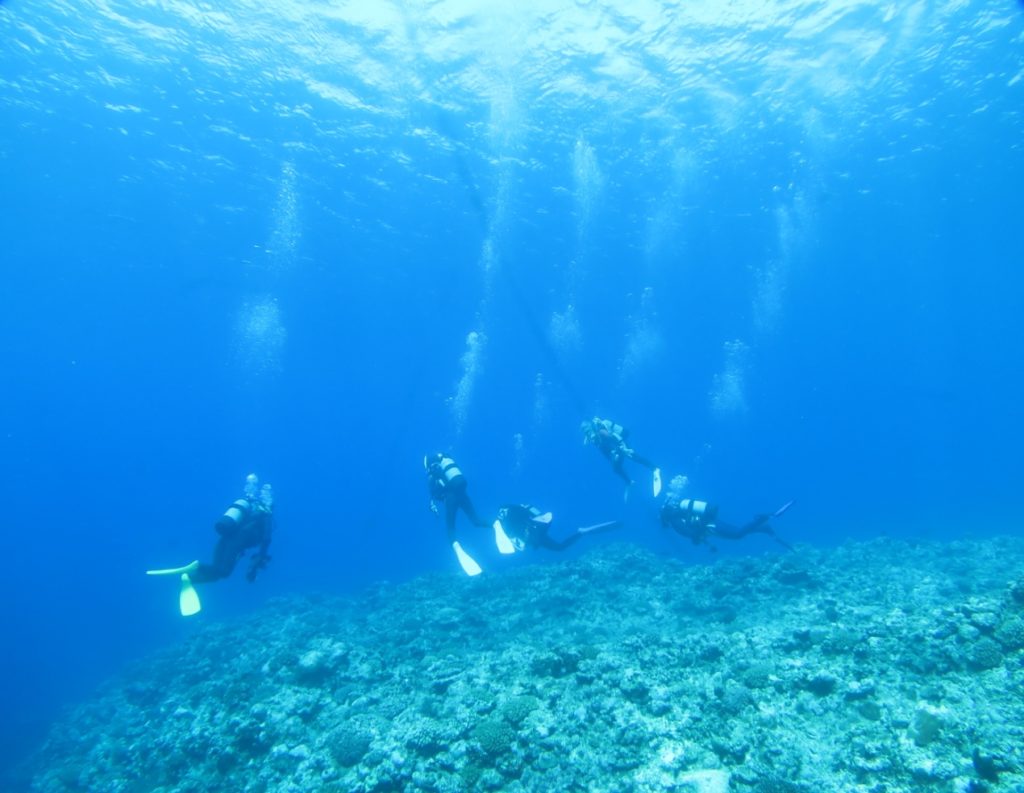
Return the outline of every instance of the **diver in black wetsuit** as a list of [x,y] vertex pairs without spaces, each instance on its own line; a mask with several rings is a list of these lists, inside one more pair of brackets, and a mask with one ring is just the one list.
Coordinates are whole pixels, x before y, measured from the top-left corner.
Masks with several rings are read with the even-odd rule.
[[265,483],[257,494],[256,488],[257,482],[254,474],[247,481],[245,495],[235,501],[215,523],[215,529],[220,536],[214,551],[213,563],[201,563],[191,576],[193,583],[206,583],[229,577],[237,562],[249,548],[256,548],[245,578],[251,583],[271,559],[267,552],[272,539],[273,527],[273,499],[270,485]]
[[425,456],[423,461],[430,495],[430,509],[435,515],[439,514],[437,502],[443,502],[445,509],[445,521],[448,538],[464,571],[471,576],[479,574],[481,570],[479,566],[463,549],[457,539],[456,530],[456,516],[460,508],[475,526],[485,529],[488,524],[479,517],[467,493],[467,480],[450,456],[439,452],[433,455]]
[[668,494],[661,508],[660,515],[662,525],[672,529],[695,544],[707,543],[712,551],[718,550],[709,542],[713,537],[735,540],[757,533],[767,534],[784,547],[793,550],[789,544],[777,536],[769,523],[772,518],[779,517],[792,505],[793,501],[788,502],[773,513],[756,515],[750,522],[738,527],[718,520],[719,507],[704,501],[681,498],[681,492],[686,483],[685,477],[675,477],[670,484]]
[[268,553],[273,531],[273,494],[270,484],[260,486],[255,473],[247,477],[242,497],[236,499],[214,526],[220,537],[215,548],[213,563],[203,564],[197,560],[181,567],[145,571],[152,576],[175,576],[180,579],[179,608],[183,616],[191,616],[201,611],[201,603],[193,584],[213,582],[230,576],[239,560],[247,550],[255,548],[246,577],[251,583],[270,560]]
[[438,515],[437,502],[443,502],[445,509],[445,520],[449,541],[456,542],[456,529],[455,525],[457,512],[460,508],[476,527],[486,528],[488,524],[479,517],[467,493],[467,480],[451,457],[441,453],[423,458],[430,494],[430,510]]
[[661,488],[660,469],[651,461],[641,456],[633,449],[626,444],[629,431],[621,425],[607,419],[595,418],[581,423],[581,428],[584,438],[584,443],[593,443],[598,449],[612,464],[613,471],[630,486],[634,481],[624,469],[624,460],[629,459],[650,469],[654,478],[654,496],[658,495]]
[[499,543],[499,551],[502,544],[498,533],[503,532],[510,542],[514,550],[522,550],[527,546],[534,548],[544,548],[555,551],[563,551],[587,534],[600,530],[607,530],[619,527],[621,523],[614,521],[578,529],[561,540],[556,540],[549,535],[552,518],[551,512],[543,513],[537,508],[528,504],[510,504],[501,507],[495,525],[496,537]]

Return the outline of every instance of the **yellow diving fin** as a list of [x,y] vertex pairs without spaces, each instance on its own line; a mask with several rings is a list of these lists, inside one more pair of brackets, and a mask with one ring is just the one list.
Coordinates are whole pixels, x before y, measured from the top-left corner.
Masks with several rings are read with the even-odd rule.
[[181,582],[179,596],[179,605],[181,616],[192,616],[201,610],[200,600],[191,580],[189,574],[197,572],[200,562],[196,560],[189,564],[178,568],[147,570],[145,574],[154,576],[175,575],[180,575]]

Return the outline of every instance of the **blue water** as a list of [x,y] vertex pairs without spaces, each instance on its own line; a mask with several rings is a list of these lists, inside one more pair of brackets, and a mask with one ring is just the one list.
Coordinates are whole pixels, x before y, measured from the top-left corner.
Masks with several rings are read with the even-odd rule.
[[[277,593],[349,590],[434,570],[462,575],[428,506],[420,461],[426,451],[451,450],[468,476],[476,505],[489,516],[505,501],[531,501],[556,513],[556,529],[623,517],[624,538],[701,563],[711,557],[660,532],[656,503],[639,488],[627,506],[605,461],[579,441],[578,421],[597,412],[628,425],[635,446],[735,520],[798,499],[778,528],[790,541],[824,544],[882,535],[952,538],[1021,531],[1024,252],[1019,219],[1024,170],[1024,5],[1018,2],[661,2],[149,3],[5,1],[0,7],[0,180],[3,190],[0,314],[0,491],[4,504],[4,651],[0,666],[0,766],[13,766],[40,741],[47,724],[131,659],[188,636],[198,623],[249,612]],[[190,622],[176,615],[173,588],[142,571],[210,557],[213,524],[251,469],[275,485],[279,506],[272,565],[254,587],[235,577],[204,591],[205,612]],[[488,571],[505,566],[483,534],[462,533]],[[756,537],[720,552],[757,554],[778,548]]]

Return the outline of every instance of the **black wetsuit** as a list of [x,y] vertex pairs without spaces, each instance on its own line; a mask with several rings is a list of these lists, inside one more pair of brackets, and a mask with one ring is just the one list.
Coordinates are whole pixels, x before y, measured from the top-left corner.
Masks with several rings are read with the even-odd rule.
[[213,561],[209,564],[200,564],[198,569],[191,577],[195,583],[205,583],[229,577],[239,560],[249,548],[258,548],[247,576],[250,581],[254,580],[256,574],[269,560],[267,553],[272,537],[273,521],[272,511],[260,505],[253,505],[239,523],[225,517],[217,521],[215,528],[221,536],[215,548]]
[[639,455],[631,448],[626,445],[625,439],[629,431],[621,428],[621,434],[614,433],[607,419],[595,424],[593,438],[595,444],[602,454],[611,461],[614,472],[629,485],[633,481],[624,468],[624,460],[629,459],[652,470],[657,467],[653,462]]
[[449,542],[456,542],[456,515],[460,508],[475,526],[485,528],[489,525],[479,517],[467,493],[467,480],[450,457],[443,456],[431,462],[427,470],[428,486],[432,501],[443,501],[445,509],[445,521]]
[[535,548],[541,547],[556,551],[563,551],[579,540],[584,535],[576,531],[561,541],[553,539],[548,533],[550,526],[548,522],[533,520],[542,514],[539,509],[530,505],[517,504],[502,506],[498,517],[506,533],[513,541],[518,540],[525,545]]

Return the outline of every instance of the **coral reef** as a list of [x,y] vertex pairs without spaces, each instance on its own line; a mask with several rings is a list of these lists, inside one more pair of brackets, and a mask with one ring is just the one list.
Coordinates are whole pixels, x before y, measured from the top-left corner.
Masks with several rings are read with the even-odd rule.
[[999,793],[1024,787],[1024,543],[1009,538],[975,542],[915,543],[881,540],[826,550],[801,547],[796,554],[727,560],[692,567],[625,545],[607,545],[576,561],[535,566],[473,579],[438,574],[402,585],[381,585],[355,598],[282,598],[242,623],[209,626],[187,643],[139,663],[56,726],[36,759],[33,789],[41,792],[190,793],[214,789],[256,793],[427,791],[680,791],[684,793],[969,791]]

